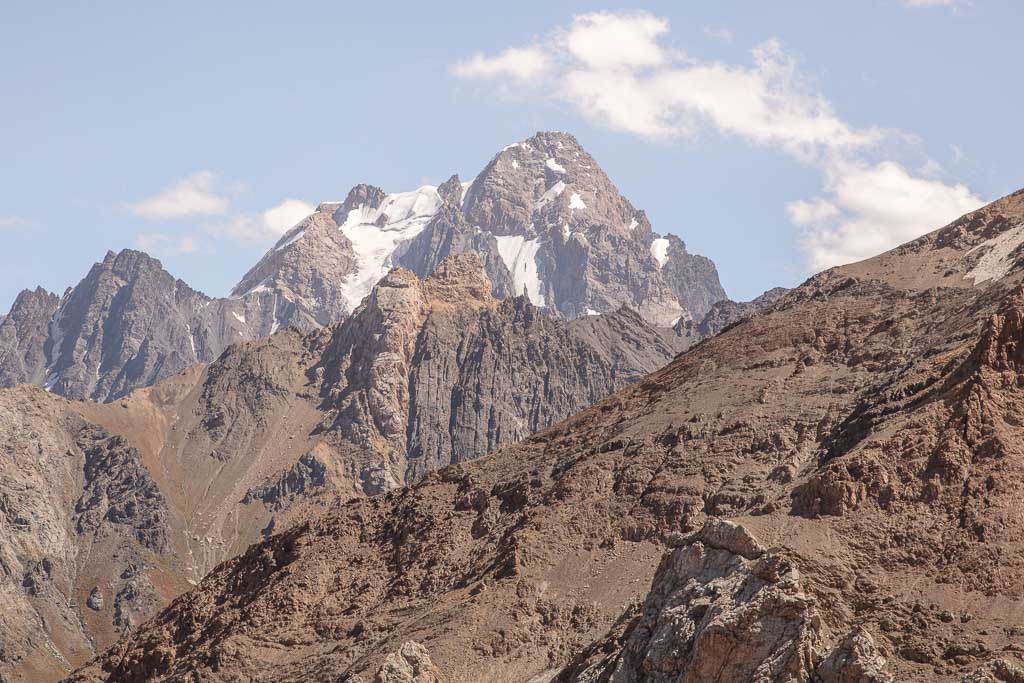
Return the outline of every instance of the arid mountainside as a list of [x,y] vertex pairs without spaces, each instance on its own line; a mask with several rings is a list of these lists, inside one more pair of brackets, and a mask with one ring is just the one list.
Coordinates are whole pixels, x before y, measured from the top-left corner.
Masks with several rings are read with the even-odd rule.
[[776,286],[750,301],[740,303],[726,298],[717,302],[699,320],[691,319],[680,319],[671,329],[675,337],[670,337],[672,345],[681,351],[689,348],[702,340],[720,333],[729,326],[741,320],[766,310],[777,302],[788,290]]
[[411,487],[350,501],[269,538],[208,574],[202,583],[69,680],[255,680],[300,681],[386,680],[396,668],[457,681],[1020,681],[1024,648],[1024,451],[1024,344],[1024,193],[1017,193],[878,258],[824,272],[783,296],[775,305],[694,346],[660,371],[535,436],[482,458],[431,473]]
[[416,481],[429,472],[515,442],[591,404],[669,362],[674,352],[658,331],[629,309],[569,322],[547,314],[522,297],[497,300],[478,256],[466,253],[447,258],[426,281],[398,268],[387,275],[354,314],[337,326],[309,331],[285,329],[265,339],[232,345],[211,365],[194,367],[110,403],[71,402],[32,386],[0,391],[5,456],[0,462],[0,586],[12,609],[0,615],[0,674],[13,681],[54,680],[92,657],[216,566],[272,532],[353,497],[375,494]]

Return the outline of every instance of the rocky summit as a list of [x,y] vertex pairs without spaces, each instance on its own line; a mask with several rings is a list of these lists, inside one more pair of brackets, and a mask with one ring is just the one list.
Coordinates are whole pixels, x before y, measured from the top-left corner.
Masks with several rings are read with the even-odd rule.
[[509,146],[498,153],[476,177],[466,183],[453,176],[439,186],[425,186],[411,192],[389,193],[370,185],[357,185],[342,202],[322,202],[315,213],[288,232],[234,288],[236,297],[260,293],[278,295],[321,324],[353,310],[391,266],[400,265],[425,278],[450,254],[470,251],[481,255],[496,298],[526,295],[533,304],[570,319],[630,306],[654,325],[670,326],[680,319],[701,319],[714,303],[726,298],[713,263],[708,258],[690,254],[679,237],[654,234],[644,212],[633,207],[575,138],[568,134],[547,132]]
[[[1022,391],[1024,316],[1024,192],[1012,195],[884,255],[818,274],[765,309],[700,342],[658,371],[533,436],[480,458],[431,472],[411,486],[332,505],[218,565],[194,588],[70,677],[71,681],[216,680],[334,681],[379,680],[519,681],[1003,681],[1024,680],[1024,560]],[[402,413],[386,410],[370,440],[384,436]],[[370,374],[387,381],[400,357]],[[326,376],[368,367],[354,359]],[[364,399],[336,406],[373,404],[372,389]]]
[[630,307],[656,327],[703,319],[714,304],[726,298],[711,260],[689,253],[679,237],[654,234],[644,212],[632,207],[576,139],[565,133],[542,133],[501,150],[474,180],[462,184],[456,175],[438,187],[425,186],[411,192],[387,193],[374,186],[359,184],[341,202],[327,202],[285,234],[240,280],[227,298],[210,298],[165,271],[159,261],[133,249],[109,254],[61,298],[40,289],[21,292],[8,315],[0,320],[0,387],[31,383],[68,398],[112,401],[193,365],[212,362],[232,343],[262,338],[285,326],[308,330],[333,325],[352,313],[394,266],[402,267],[425,279],[450,255],[472,251],[482,259],[495,297],[502,299],[525,295],[532,305],[569,320]]
[[[198,365],[106,404],[68,400],[34,387],[0,390],[0,585],[10,607],[0,614],[0,674],[13,681],[56,680],[134,629],[224,561],[246,551],[251,544],[353,498],[377,495],[415,482],[439,468],[466,461],[518,441],[582,409],[666,364],[675,352],[663,334],[630,309],[568,321],[536,307],[525,297],[496,300],[479,256],[469,253],[448,257],[423,281],[409,270],[391,270],[354,313],[339,324],[306,332],[285,328],[267,338],[231,345],[210,365]],[[42,293],[39,306],[58,303]]]

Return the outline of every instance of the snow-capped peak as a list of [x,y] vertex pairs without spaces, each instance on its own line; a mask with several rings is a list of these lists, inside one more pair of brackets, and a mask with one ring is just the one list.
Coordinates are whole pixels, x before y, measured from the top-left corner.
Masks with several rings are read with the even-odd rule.
[[377,208],[362,204],[350,210],[340,228],[347,238],[351,241],[356,263],[356,270],[348,276],[341,288],[351,307],[355,308],[392,266],[392,257],[398,245],[414,238],[424,229],[443,204],[436,186],[427,185],[413,191],[386,195]]

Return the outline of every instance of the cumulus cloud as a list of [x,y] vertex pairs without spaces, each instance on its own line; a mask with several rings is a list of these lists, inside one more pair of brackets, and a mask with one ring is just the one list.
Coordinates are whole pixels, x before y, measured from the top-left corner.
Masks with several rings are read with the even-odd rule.
[[[876,127],[857,126],[844,120],[778,41],[770,40],[752,48],[748,64],[695,60],[683,50],[664,44],[670,33],[669,21],[646,12],[600,12],[577,16],[567,25],[527,48],[544,69],[533,71],[530,93],[568,104],[586,119],[614,130],[656,140],[699,136],[709,131],[779,150],[822,172],[823,197],[789,203],[785,211],[803,233],[802,244],[810,267],[820,268],[871,255],[939,226],[977,205],[980,200],[962,185],[948,185],[933,177],[942,172],[936,164],[928,164],[917,176],[886,156],[886,142],[914,142],[913,136]],[[476,54],[469,60],[477,65],[492,64],[494,68],[453,68],[456,77],[488,82],[509,90],[520,77],[502,65],[513,48],[492,57]],[[880,193],[876,209],[854,198]]]
[[[162,220],[191,218],[199,216],[222,216],[217,220],[204,222],[198,227],[211,238],[252,244],[272,242],[288,229],[313,212],[315,207],[299,199],[288,199],[261,212],[251,213],[232,210],[228,195],[239,193],[237,187],[221,182],[216,174],[210,171],[200,171],[172,184],[152,197],[125,206],[130,213],[149,220]],[[191,234],[175,236],[165,232],[144,232],[137,236],[136,243],[140,248],[156,254],[175,255],[199,252],[199,244]],[[196,226],[190,225],[187,229],[192,230]]]
[[242,242],[269,242],[277,239],[285,232],[314,211],[314,207],[306,202],[295,199],[288,199],[258,214],[236,214],[221,222],[207,225],[206,230],[215,236]]
[[542,75],[549,67],[547,56],[542,50],[532,47],[510,48],[497,55],[489,57],[479,53],[457,63],[452,68],[452,73],[461,78],[480,78],[484,79],[509,78],[515,81],[528,81]]
[[140,217],[150,219],[167,219],[203,215],[220,215],[227,211],[229,200],[216,192],[217,175],[204,169],[172,184],[151,197],[125,205],[129,212]]
[[192,235],[176,236],[161,233],[141,233],[136,236],[136,247],[150,254],[160,256],[171,256],[196,253],[200,249],[197,241]]
[[786,208],[790,219],[803,229],[802,244],[807,254],[809,265],[816,270],[873,256],[942,226],[956,217],[979,208],[983,203],[982,199],[962,184],[949,185],[938,180],[918,177],[896,162],[883,161],[875,164],[847,162],[828,172],[824,197],[788,203]]

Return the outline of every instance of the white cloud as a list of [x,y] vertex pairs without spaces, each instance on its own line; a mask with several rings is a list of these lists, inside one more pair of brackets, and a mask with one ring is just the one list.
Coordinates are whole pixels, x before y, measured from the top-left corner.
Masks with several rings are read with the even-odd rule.
[[787,209],[790,219],[804,230],[802,241],[810,266],[816,270],[873,256],[942,226],[959,216],[979,208],[984,201],[962,184],[949,185],[938,180],[917,177],[895,161],[883,161],[874,165],[857,162],[842,163],[829,170],[825,198],[789,203]]
[[516,81],[528,81],[542,75],[549,67],[548,58],[542,50],[532,47],[510,48],[494,57],[488,57],[480,53],[475,54],[470,57],[455,64],[452,69],[453,73],[460,78],[491,79],[508,77]]
[[669,28],[668,21],[645,12],[616,13],[608,12],[598,12],[578,16],[573,19],[571,27],[565,35],[565,43],[569,54],[587,68],[602,70],[626,68],[631,69],[657,66],[666,62],[667,56],[657,42],[658,36],[667,32]]
[[295,199],[289,199],[258,214],[238,214],[230,216],[228,220],[204,226],[212,236],[242,242],[270,242],[280,237],[281,235],[315,210],[313,206],[303,201]]
[[281,203],[262,212],[262,220],[269,230],[275,231],[278,235],[282,234],[315,211],[315,207],[306,202],[295,199],[287,199]]
[[958,164],[963,160],[964,156],[961,147],[955,144],[950,144],[950,150],[954,165],[955,164]]
[[734,40],[734,34],[728,27],[722,26],[718,27],[706,26],[703,29],[704,34],[711,38],[727,43],[732,43]]
[[229,203],[228,199],[216,193],[215,188],[217,177],[212,171],[199,171],[171,185],[155,195],[146,199],[126,205],[127,210],[138,216],[149,219],[159,219],[178,218],[199,215],[218,215],[226,213]]
[[[683,51],[662,45],[669,32],[669,22],[646,12],[602,13],[579,15],[566,27],[529,47],[535,61],[547,65],[529,90],[511,90],[518,76],[507,68],[453,69],[457,77],[492,81],[498,88],[567,103],[587,119],[610,128],[654,140],[698,136],[708,129],[756,144],[779,149],[822,172],[824,197],[789,203],[786,208],[788,216],[803,232],[802,243],[809,267],[820,268],[868,256],[934,229],[982,202],[963,185],[949,185],[935,178],[942,172],[937,162],[926,163],[917,176],[887,157],[900,146],[921,144],[910,134],[873,127],[860,127],[843,120],[777,41],[771,40],[753,48],[749,65],[693,60]],[[481,64],[503,64],[511,49],[495,57],[473,56]],[[870,202],[871,193],[877,193],[878,202]]]
[[160,256],[169,256],[196,253],[200,248],[194,236],[188,235],[178,237],[160,233],[143,233],[137,235],[135,241],[138,248],[150,254]]

